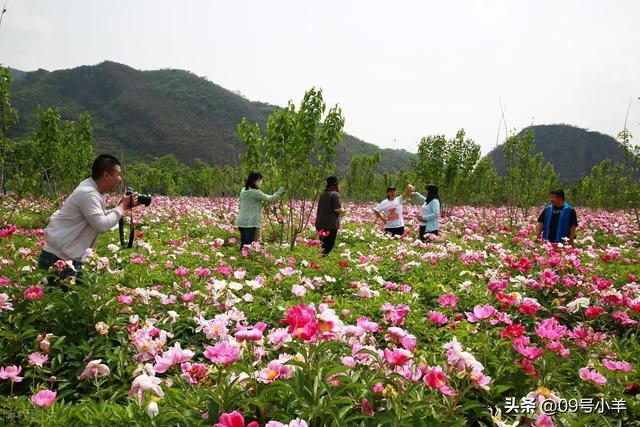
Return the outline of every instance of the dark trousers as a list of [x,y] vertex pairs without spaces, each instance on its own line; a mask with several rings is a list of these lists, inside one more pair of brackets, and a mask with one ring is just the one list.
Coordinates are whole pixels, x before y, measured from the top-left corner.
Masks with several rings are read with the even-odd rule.
[[322,250],[323,256],[327,256],[332,250],[335,244],[336,239],[338,230],[336,229],[329,230],[325,229],[317,229],[317,231],[324,231],[330,233],[325,237],[320,237],[322,244]]
[[395,236],[403,236],[404,234],[404,226],[400,227],[392,228],[385,228],[385,232],[386,234],[390,234],[392,237]]
[[255,227],[248,228],[244,227],[238,227],[240,234],[240,244],[241,248],[245,246],[246,245],[250,245],[256,240],[256,236],[257,228]]
[[437,236],[439,235],[438,230],[426,231],[426,226],[420,226],[419,229],[420,235],[420,239],[424,241],[425,240],[425,234],[433,234]]
[[[76,271],[66,266],[57,276],[51,275],[48,278],[48,285],[54,285],[57,280],[65,279],[71,277],[76,277],[81,278],[82,276],[81,272],[82,264],[80,261],[71,261]],[[39,256],[37,267],[40,269],[48,271],[61,259],[55,255],[47,251],[43,250]]]

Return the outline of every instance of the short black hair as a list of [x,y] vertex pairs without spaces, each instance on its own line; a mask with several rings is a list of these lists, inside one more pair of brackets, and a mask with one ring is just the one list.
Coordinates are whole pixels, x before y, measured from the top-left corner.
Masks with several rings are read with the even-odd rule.
[[245,189],[249,191],[250,188],[257,189],[257,187],[255,183],[256,181],[263,178],[260,172],[251,172],[248,177],[245,183]]
[[563,190],[561,189],[556,189],[558,190],[553,190],[548,194],[553,195],[555,195],[560,198],[564,201],[565,199],[565,194]]
[[389,193],[391,191],[396,191],[396,187],[392,186],[388,186],[386,192]]
[[119,160],[113,156],[106,154],[102,154],[97,156],[92,165],[92,178],[95,180],[99,179],[105,172],[111,173],[115,167],[117,165],[121,166]]

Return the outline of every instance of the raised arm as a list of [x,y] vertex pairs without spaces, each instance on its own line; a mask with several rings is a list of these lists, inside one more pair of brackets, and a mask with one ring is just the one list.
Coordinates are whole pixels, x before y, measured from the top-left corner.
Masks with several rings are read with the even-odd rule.
[[269,202],[270,203],[276,201],[284,192],[284,188],[282,187],[272,195],[268,195],[258,190],[255,194],[254,197],[261,201]]

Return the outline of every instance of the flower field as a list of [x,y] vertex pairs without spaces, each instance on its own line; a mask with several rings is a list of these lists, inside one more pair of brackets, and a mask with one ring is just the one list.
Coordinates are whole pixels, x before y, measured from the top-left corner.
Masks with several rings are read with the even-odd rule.
[[[22,200],[13,213],[10,225],[0,231],[0,424],[94,425],[355,426],[436,425],[538,425],[543,426],[640,425],[640,393],[638,325],[640,318],[640,231],[633,217],[622,212],[577,210],[580,223],[575,248],[556,247],[533,239],[537,208],[528,222],[510,228],[506,208],[452,208],[442,220],[440,236],[427,244],[416,240],[415,206],[405,206],[408,236],[392,239],[383,235],[370,210],[374,205],[350,205],[332,255],[322,259],[315,230],[304,231],[293,251],[270,243],[241,253],[233,223],[237,209],[236,199],[156,198],[149,209],[136,209],[137,239],[133,249],[119,249],[118,232],[105,233],[84,265],[84,279],[64,290],[46,285],[45,273],[35,268],[47,219],[56,207],[44,200]],[[0,212],[6,218],[15,206],[4,205]]]

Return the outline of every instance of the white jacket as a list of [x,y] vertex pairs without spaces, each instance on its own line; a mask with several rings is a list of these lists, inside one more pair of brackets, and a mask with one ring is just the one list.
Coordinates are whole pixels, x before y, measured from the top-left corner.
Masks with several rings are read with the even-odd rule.
[[44,231],[46,243],[43,249],[64,260],[80,260],[84,257],[86,250],[93,247],[99,235],[113,228],[124,214],[123,208],[118,207],[105,211],[105,203],[103,195],[98,191],[97,184],[91,177],[80,183],[64,203],[62,207],[51,216],[49,223]]

